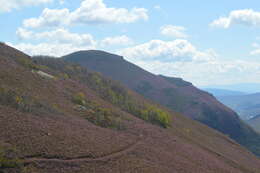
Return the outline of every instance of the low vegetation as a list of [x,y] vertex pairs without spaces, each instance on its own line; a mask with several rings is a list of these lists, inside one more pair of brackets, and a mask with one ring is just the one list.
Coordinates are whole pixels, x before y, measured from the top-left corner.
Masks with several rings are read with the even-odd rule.
[[11,168],[17,168],[21,167],[21,163],[19,159],[17,158],[14,150],[9,148],[7,148],[0,146],[0,169]]
[[86,99],[85,94],[81,92],[78,93],[73,96],[73,97],[72,101],[76,104],[83,106],[86,106],[86,100],[85,102]]
[[171,122],[171,119],[169,113],[151,104],[145,104],[131,96],[131,95],[128,90],[123,87],[118,83],[115,83],[115,82],[108,79],[104,79],[99,73],[92,73],[88,75],[87,81],[93,89],[97,91],[99,93],[101,93],[102,98],[103,98],[120,107],[124,110],[144,120],[161,126],[166,128],[170,126]]
[[133,98],[128,91],[128,90],[123,87],[118,83],[115,83],[115,82],[108,79],[104,79],[99,73],[90,73],[85,77],[84,78],[83,82],[84,81],[93,89],[99,93],[102,98],[118,106],[124,110],[144,120],[161,126],[166,128],[170,126],[171,122],[170,116],[167,112],[160,109],[153,105],[148,104],[144,104],[139,101],[138,100]]
[[9,106],[13,108],[17,109],[24,112],[33,113],[37,114],[45,112],[57,112],[54,109],[46,104],[44,104],[31,97],[26,95],[20,94],[16,91],[6,88],[1,88],[0,86],[0,104],[2,105]]
[[[44,65],[53,70],[54,73],[59,73],[54,76],[61,76],[61,79],[66,79],[70,78],[75,79],[86,85],[97,92],[103,99],[119,107],[123,110],[132,114],[142,119],[151,123],[159,125],[165,128],[170,127],[171,123],[171,116],[167,111],[163,110],[152,104],[143,103],[143,101],[139,100],[133,96],[128,90],[119,83],[116,82],[109,79],[104,78],[101,74],[93,72],[88,71],[87,69],[80,66],[79,65],[66,62],[65,61],[52,58],[42,57],[37,57],[34,61],[39,65]],[[73,102],[80,105],[84,105],[84,96],[80,93],[79,93],[73,97]],[[108,114],[106,110],[106,114]]]
[[123,120],[121,116],[114,112],[110,109],[106,108],[104,108],[100,105],[97,103],[87,99],[84,93],[82,92],[78,92],[80,93],[77,93],[73,96],[72,101],[75,105],[76,104],[75,108],[76,110],[81,112],[83,117],[87,119],[89,121],[98,126],[100,126],[106,128],[110,128],[119,130],[123,130],[124,128]]
[[33,70],[39,70],[39,66],[38,66],[34,63],[33,62],[31,59],[27,58],[17,58],[17,62],[23,66],[27,68],[29,68]]

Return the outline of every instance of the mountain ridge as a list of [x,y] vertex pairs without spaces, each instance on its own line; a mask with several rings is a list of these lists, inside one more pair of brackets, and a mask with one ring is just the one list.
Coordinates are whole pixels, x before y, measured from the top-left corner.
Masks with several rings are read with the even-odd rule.
[[[188,173],[192,172],[215,173],[242,173],[246,172],[258,173],[260,169],[260,160],[243,147],[228,137],[204,125],[146,99],[140,95],[101,75],[78,65],[66,62],[61,59],[54,58],[32,59],[28,56],[6,45],[0,45],[0,172],[6,173],[17,172],[33,173],[37,172],[46,173],[73,173],[98,172],[102,173],[115,172],[128,172],[153,173],[161,172],[168,173],[177,172]],[[134,112],[144,108],[149,105],[157,108],[155,112],[149,109],[154,114],[158,109],[169,113],[172,120],[167,128],[144,117],[152,115],[145,111],[141,111],[144,118]],[[125,96],[129,100],[134,99],[136,104],[131,104],[131,110],[124,107],[116,101],[125,101],[118,95]],[[47,78],[34,71],[41,71],[55,78]],[[105,156],[112,156],[113,156],[101,161],[99,159]],[[75,159],[68,163],[62,160]],[[74,158],[83,158],[83,160],[78,160]],[[89,161],[98,158],[95,162]]]
[[[259,152],[259,149],[255,150],[256,144],[259,148],[260,143],[259,135],[251,129],[248,125],[241,121],[236,113],[218,101],[211,95],[206,92],[202,91],[195,87],[190,83],[179,79],[168,77],[154,75],[131,63],[121,58],[121,56],[115,55],[113,59],[109,59],[111,53],[107,58],[103,53],[102,57],[96,58],[93,52],[83,51],[85,52],[75,53],[61,57],[66,61],[77,63],[90,69],[99,72],[108,77],[121,82],[126,86],[144,96],[171,109],[182,113],[191,118],[199,121],[228,135],[243,145],[249,147],[253,151]],[[98,60],[102,59],[102,61]]]

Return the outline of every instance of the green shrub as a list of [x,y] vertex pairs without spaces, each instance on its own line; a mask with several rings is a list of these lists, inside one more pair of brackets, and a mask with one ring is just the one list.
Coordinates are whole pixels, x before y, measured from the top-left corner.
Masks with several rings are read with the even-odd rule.
[[170,115],[166,112],[154,106],[148,105],[144,109],[139,112],[141,118],[147,121],[149,121],[155,124],[157,124],[163,126],[165,128],[170,127],[171,123],[171,119]]
[[[56,70],[60,73],[64,73],[68,75],[72,79],[77,80],[86,85],[95,91],[100,97],[109,102],[119,107],[123,110],[134,115],[135,116],[140,118],[144,120],[161,126],[165,128],[169,127],[171,123],[171,119],[169,113],[161,109],[154,105],[150,104],[146,104],[141,100],[132,95],[127,89],[118,82],[113,81],[109,79],[104,78],[100,73],[92,72],[88,71],[87,69],[80,66],[76,64],[66,62],[62,60],[51,58],[37,58],[36,60],[38,64],[46,65],[54,70]],[[86,102],[85,98],[79,95],[75,95],[73,98],[73,102],[80,105],[85,106]],[[143,88],[147,89],[151,86],[145,82]],[[101,113],[100,118],[103,118]]]
[[79,107],[75,107],[77,111],[80,111],[82,116],[92,123],[98,126],[106,128],[111,128],[115,129],[120,130],[124,129],[124,125],[123,125],[121,116],[111,110],[112,109],[102,107],[101,105],[95,102],[89,100],[85,101],[85,97],[81,94],[76,94],[78,102],[76,103],[81,103],[82,99],[84,98],[84,107],[83,105],[79,105]]
[[57,113],[58,111],[54,109],[46,103],[45,104],[40,102],[33,98],[32,97],[19,94],[17,92],[10,89],[2,88],[0,86],[0,104],[3,105],[12,107],[21,111],[26,112],[38,114],[45,112],[44,113],[48,112]]
[[86,98],[84,93],[80,92],[76,94],[73,96],[73,102],[76,104],[84,106],[86,105]]
[[122,129],[122,123],[121,118],[117,116],[110,110],[106,108],[96,107],[95,112],[91,117],[90,115],[88,120],[89,120],[95,124],[99,126],[107,128]]
[[126,89],[118,83],[115,82],[107,79],[105,79],[98,73],[90,73],[87,77],[86,81],[92,88],[93,89],[99,93],[102,98],[118,106],[124,110],[144,120],[161,126],[165,128],[166,128],[170,127],[171,121],[171,119],[169,113],[161,109],[160,109],[156,106],[149,104],[145,104],[132,97],[128,90]]
[[9,149],[3,149],[1,146],[0,151],[0,168],[17,168],[21,166],[20,160],[14,155],[16,155],[14,151],[15,150]]
[[24,66],[24,67],[29,68],[33,70],[39,70],[39,66],[33,63],[32,59],[28,58],[19,58],[17,59],[18,63],[19,63]]
[[11,90],[8,90],[4,88],[0,88],[0,104],[5,105],[12,105],[16,104],[15,97],[15,93],[10,91]]

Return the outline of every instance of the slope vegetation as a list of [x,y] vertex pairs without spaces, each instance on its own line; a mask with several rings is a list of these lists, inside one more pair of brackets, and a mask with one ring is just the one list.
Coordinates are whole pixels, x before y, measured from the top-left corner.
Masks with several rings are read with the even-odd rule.
[[[28,56],[8,46],[0,44],[0,85],[1,89],[0,98],[0,172],[7,173],[17,172],[30,173],[75,173],[98,172],[102,173],[129,172],[156,173],[160,172],[169,173],[175,172],[182,173],[200,172],[207,173],[256,173],[260,171],[260,160],[238,144],[229,138],[216,131],[156,104],[114,82],[99,75],[98,82],[90,77],[97,74],[91,72],[84,68],[56,59],[44,61],[39,59],[34,61]],[[162,117],[166,116],[171,119],[164,125]],[[116,94],[115,98],[110,96]],[[122,100],[123,104],[117,102]],[[129,104],[124,103],[128,100]],[[129,105],[130,109],[125,105]]]
[[260,136],[251,128],[248,125],[241,121],[236,113],[216,100],[211,94],[200,90],[195,87],[190,83],[178,78],[165,77],[160,75],[158,76],[148,72],[133,64],[123,59],[123,57],[100,51],[82,51],[73,53],[64,57],[64,60],[80,64],[94,71],[100,72],[104,75],[121,82],[128,87],[134,90],[140,94],[175,111],[180,112],[191,118],[199,121],[229,136],[258,155],[260,155]]

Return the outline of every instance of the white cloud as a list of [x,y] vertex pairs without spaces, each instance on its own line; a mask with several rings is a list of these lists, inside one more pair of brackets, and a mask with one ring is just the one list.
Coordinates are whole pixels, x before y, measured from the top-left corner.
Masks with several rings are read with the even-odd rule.
[[259,79],[260,71],[260,63],[258,62],[235,60],[220,60],[217,54],[211,49],[202,51],[197,49],[196,47],[189,42],[185,40],[165,41],[157,40],[153,40],[149,42],[129,48],[124,49],[118,53],[126,57],[130,61],[140,66],[153,73],[176,77],[181,77],[196,84],[201,86],[206,85],[212,84],[213,80],[217,84],[225,84],[245,82],[254,82]]
[[6,43],[30,55],[41,55],[58,56],[56,57],[62,56],[67,54],[72,53],[76,51],[85,50],[94,49],[96,48],[92,46],[94,45],[79,46],[72,44],[66,43],[62,44],[58,43],[44,43],[36,44],[26,43],[16,44]]
[[136,61],[135,63],[153,73],[176,77],[180,77],[184,79],[193,83],[198,86],[204,86],[209,85],[213,83],[218,84],[246,83],[254,82],[259,80],[260,70],[260,63],[255,62],[239,61],[221,61],[218,60],[210,62],[210,61],[202,63],[190,62],[168,62],[154,61],[150,62],[142,61]]
[[256,48],[254,50],[250,52],[250,55],[254,55],[252,56],[256,55],[260,55],[260,45],[258,43],[254,43],[253,42],[252,47]]
[[187,29],[181,26],[166,25],[160,28],[161,32],[161,34],[167,36],[175,38],[187,38],[188,36],[185,32],[186,30]]
[[121,35],[123,36],[110,37],[104,38],[106,39],[101,40],[100,44],[102,47],[117,46],[126,46],[130,45],[134,43],[132,39],[125,35]]
[[[21,44],[11,44],[20,50],[25,52],[30,55],[37,55],[41,54],[44,55],[57,56],[61,56],[75,51],[101,48],[106,49],[110,48],[114,46],[118,48],[119,47],[128,46],[133,44],[134,42],[132,39],[125,35],[111,37],[107,37],[103,39],[99,40],[95,40],[91,34],[85,34],[73,33],[67,30],[62,28],[56,29],[50,31],[38,32],[31,31],[23,28],[18,28],[16,32],[18,38],[26,43]],[[32,44],[33,41],[37,44]]]
[[214,59],[216,55],[216,53],[212,50],[201,51],[197,50],[195,46],[194,46],[189,42],[187,40],[177,39],[178,40],[171,41],[153,40],[143,44],[121,50],[119,53],[124,55],[129,58],[133,59],[137,58],[141,60],[150,61],[148,60],[152,61],[157,60],[167,62],[175,62],[179,61],[181,62],[196,61],[200,62],[207,61]]
[[[37,33],[38,32],[29,31],[23,28],[19,28],[16,33],[18,37],[24,41],[24,42],[28,40],[31,42],[36,41],[36,44],[28,43],[15,44],[11,44],[11,45],[20,50],[30,55],[41,55],[58,56],[62,56],[76,51],[83,50],[96,49],[97,42],[94,39],[91,34],[84,34],[72,33],[67,30],[62,28],[50,31],[41,32]],[[37,42],[41,42],[38,45]]]
[[161,6],[160,5],[156,5],[155,4],[154,9],[159,10],[161,10]]
[[65,29],[57,29],[52,31],[48,31],[37,33],[21,28],[19,28],[16,33],[19,38],[23,40],[43,40],[54,43],[71,44],[81,46],[95,46],[96,42],[94,40],[92,35],[88,34],[84,34],[72,33]]
[[24,21],[24,27],[38,28],[39,27],[45,27],[64,26],[74,24],[91,24],[114,23],[132,23],[138,20],[147,20],[148,18],[147,9],[141,8],[134,8],[130,10],[123,8],[112,8],[108,7],[104,4],[103,0],[83,0],[79,8],[78,7],[75,11],[71,11],[67,8],[61,9],[47,9],[49,8],[44,9],[41,15],[37,18],[31,18]]
[[18,37],[18,38],[22,40],[34,38],[33,34],[34,35],[35,35],[32,31],[28,31],[28,30],[22,28],[18,28],[16,32],[16,34]]
[[54,0],[0,0],[0,12],[9,12],[13,10],[14,9],[18,9],[22,7],[29,6],[33,6],[41,4],[49,3],[53,1]]
[[229,28],[234,25],[238,25],[255,26],[260,26],[260,12],[255,11],[251,9],[245,9],[243,10],[237,10],[231,11],[228,17],[221,17],[218,19],[213,21],[210,25],[210,26],[215,27],[225,28]]
[[45,8],[39,18],[32,18],[24,20],[23,24],[25,28],[26,27],[35,28],[47,26],[49,27],[53,27],[58,26],[67,25],[70,23],[69,19],[70,13],[68,9],[59,9],[61,10],[51,9]]
[[260,48],[258,49],[256,49],[250,52],[250,55],[260,55]]

